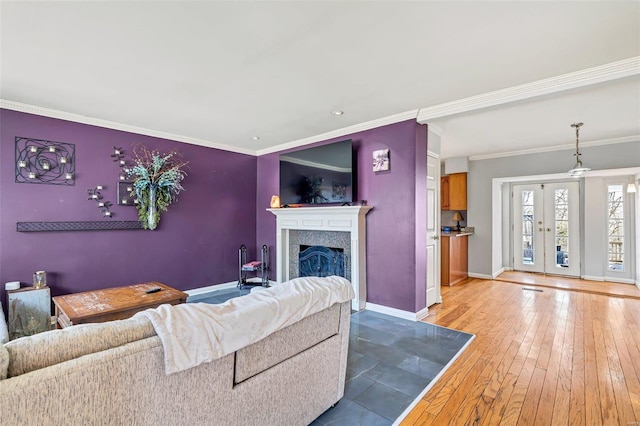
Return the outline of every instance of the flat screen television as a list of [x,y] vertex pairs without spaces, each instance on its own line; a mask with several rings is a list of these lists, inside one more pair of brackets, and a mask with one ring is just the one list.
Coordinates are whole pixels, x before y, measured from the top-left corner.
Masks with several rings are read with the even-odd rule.
[[353,153],[352,140],[343,141],[287,153],[280,155],[280,198],[282,206],[353,203],[355,191]]

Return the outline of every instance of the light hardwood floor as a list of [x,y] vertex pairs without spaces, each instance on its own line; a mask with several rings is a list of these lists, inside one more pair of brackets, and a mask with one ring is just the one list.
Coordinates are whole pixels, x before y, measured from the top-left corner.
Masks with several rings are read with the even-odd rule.
[[497,281],[471,279],[452,287],[442,287],[444,303],[429,309],[430,314],[424,321],[476,334],[476,338],[417,405],[401,424],[410,425],[634,425],[640,424],[640,300],[589,293],[536,287],[539,291],[533,291],[524,286]]
[[496,278],[496,280],[518,284],[523,284],[536,286],[585,292],[613,296],[635,298],[640,299],[640,290],[635,285],[611,282],[594,281],[551,275],[513,271],[505,271]]

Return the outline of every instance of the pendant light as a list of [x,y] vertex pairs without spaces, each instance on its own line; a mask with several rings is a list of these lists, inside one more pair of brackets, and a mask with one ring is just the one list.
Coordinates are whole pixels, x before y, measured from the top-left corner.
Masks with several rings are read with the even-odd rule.
[[590,168],[584,167],[580,158],[581,155],[579,151],[579,130],[583,123],[575,123],[570,125],[576,129],[576,152],[574,155],[576,158],[576,163],[572,169],[568,171],[570,176],[578,178],[584,176],[585,173],[591,170]]

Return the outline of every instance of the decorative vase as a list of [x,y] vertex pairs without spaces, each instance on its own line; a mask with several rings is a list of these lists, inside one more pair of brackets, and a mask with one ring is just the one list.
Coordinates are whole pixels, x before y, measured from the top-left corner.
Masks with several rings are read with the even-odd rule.
[[42,288],[46,286],[47,285],[46,278],[46,272],[44,271],[38,271],[33,274],[33,284],[34,288]]
[[156,193],[157,189],[153,184],[149,188],[148,212],[148,218],[147,216],[148,221],[147,225],[149,230],[155,230],[157,226],[157,222],[158,216],[156,213],[156,199],[157,195]]

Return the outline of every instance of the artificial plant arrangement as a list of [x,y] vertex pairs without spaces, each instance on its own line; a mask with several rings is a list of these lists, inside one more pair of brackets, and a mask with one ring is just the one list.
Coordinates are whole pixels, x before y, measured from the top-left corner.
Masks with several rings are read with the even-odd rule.
[[188,164],[176,149],[163,155],[157,151],[150,150],[140,144],[133,149],[135,165],[127,171],[127,177],[133,181],[131,196],[135,197],[139,220],[145,229],[155,230],[159,222],[161,213],[167,211],[168,207],[177,200],[177,195],[184,189],[181,183],[186,175],[184,168]]

